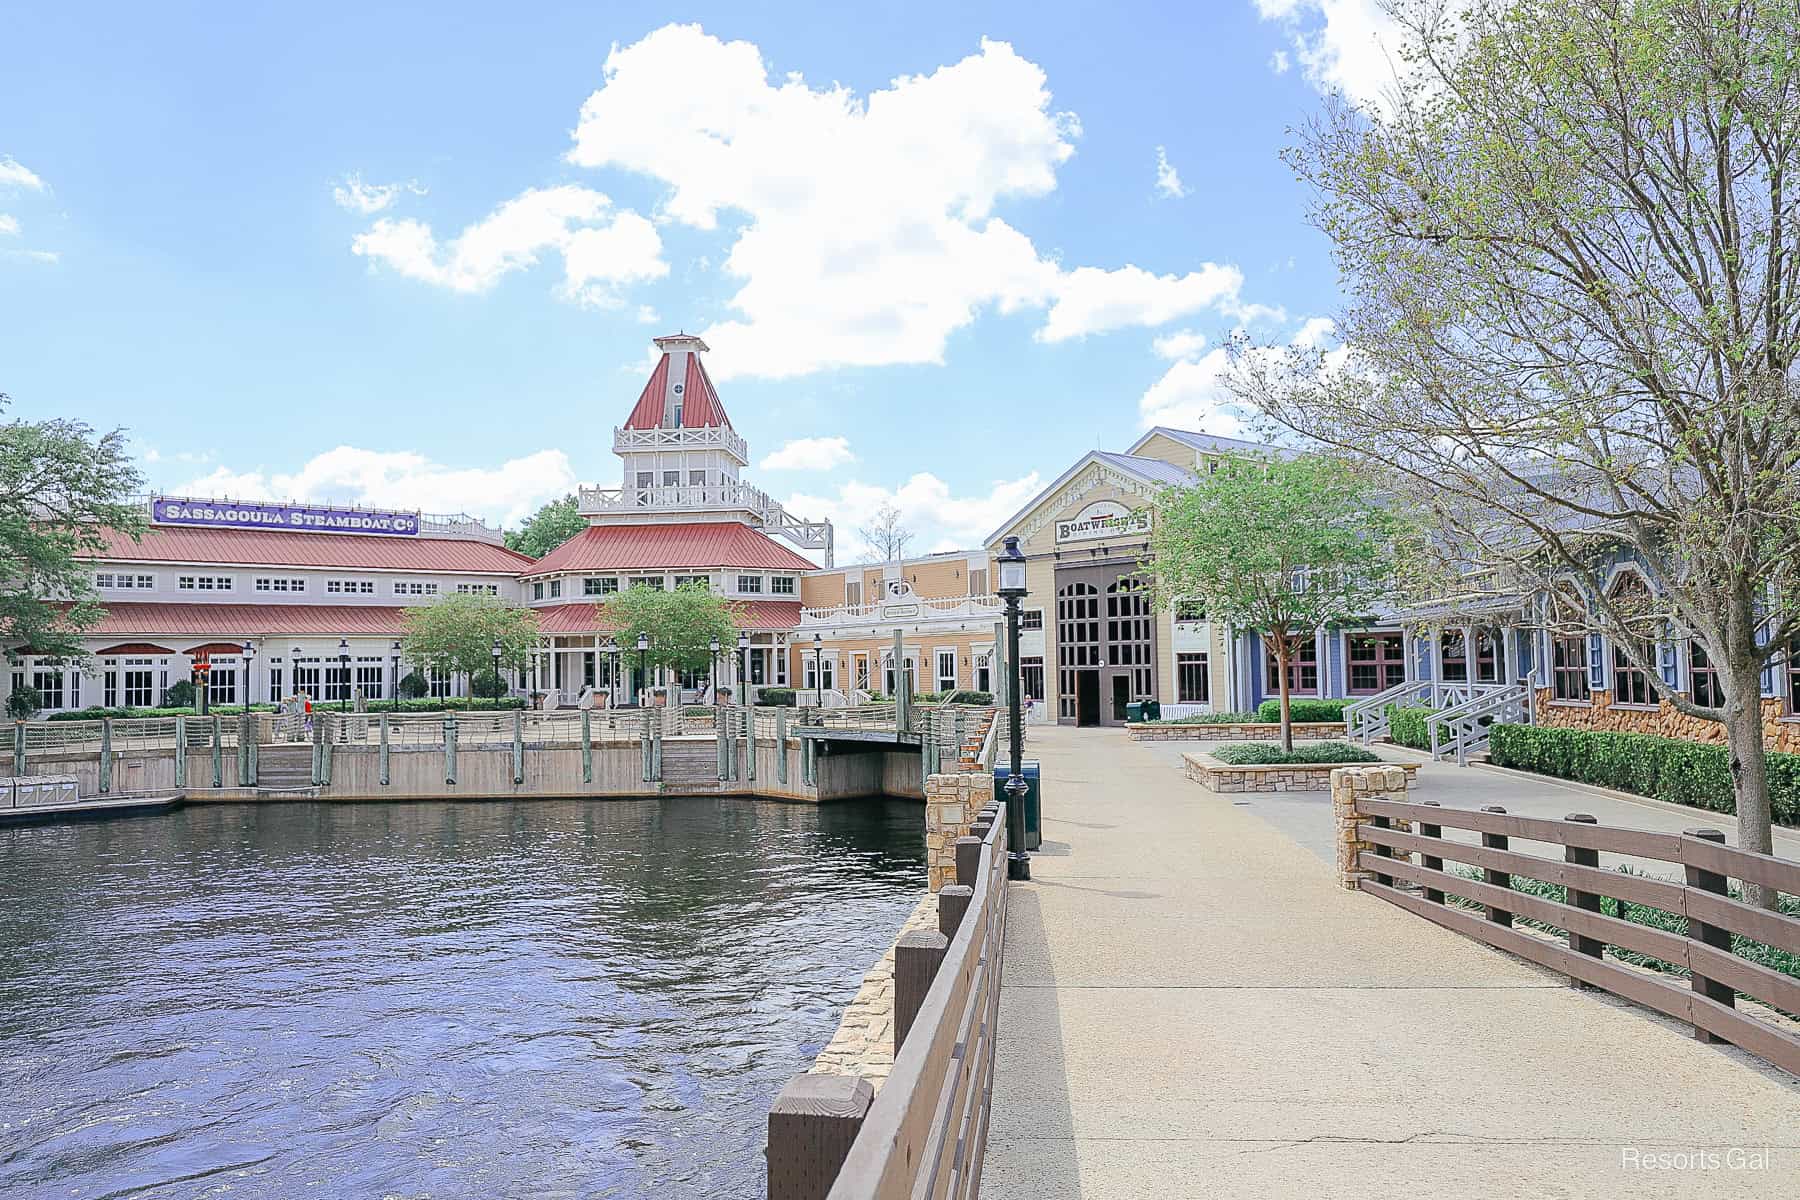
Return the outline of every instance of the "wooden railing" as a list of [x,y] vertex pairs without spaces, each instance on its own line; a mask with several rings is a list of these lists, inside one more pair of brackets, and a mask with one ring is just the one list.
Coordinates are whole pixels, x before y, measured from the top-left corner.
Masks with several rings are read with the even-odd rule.
[[878,1097],[867,1082],[854,1076],[803,1075],[790,1082],[770,1110],[767,1148],[768,1200],[899,1200],[916,1196],[962,1198],[977,1195],[988,1130],[1006,917],[1007,878],[1004,804],[984,809],[971,834],[956,843],[957,881],[939,892],[939,931],[904,934],[895,950],[895,1061]]
[[[1800,1074],[1800,1036],[1791,1025],[1760,1019],[1736,1008],[1739,994],[1785,1014],[1800,1014],[1800,979],[1733,953],[1734,936],[1791,954],[1800,954],[1800,918],[1747,905],[1731,896],[1730,880],[1753,883],[1791,895],[1800,894],[1800,863],[1726,846],[1718,830],[1694,829],[1678,834],[1603,826],[1584,813],[1560,821],[1511,815],[1498,808],[1475,811],[1359,796],[1355,810],[1356,866],[1371,875],[1357,881],[1358,888],[1471,937],[1693,1025],[1697,1037],[1737,1046],[1791,1073]],[[1602,897],[1614,900],[1621,916],[1629,903],[1681,917],[1686,931],[1678,933],[1603,913]],[[1601,852],[1671,864],[1682,881],[1599,868]],[[1689,971],[1688,981],[1607,959],[1608,946],[1634,952]],[[1562,861],[1519,852],[1509,846],[1512,838],[1565,846]],[[1567,944],[1514,927],[1521,919],[1562,931]],[[1519,877],[1561,889],[1561,899],[1518,889]],[[1479,833],[1479,846],[1444,838],[1444,828]],[[1481,870],[1480,881],[1444,869],[1446,860]]]

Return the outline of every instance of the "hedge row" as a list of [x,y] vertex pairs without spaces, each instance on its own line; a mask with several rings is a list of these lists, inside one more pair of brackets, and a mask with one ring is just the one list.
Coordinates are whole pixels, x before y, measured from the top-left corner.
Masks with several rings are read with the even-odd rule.
[[1435,710],[1425,707],[1399,707],[1389,706],[1388,713],[1390,738],[1397,744],[1419,750],[1430,750],[1428,721]]
[[[1290,719],[1295,722],[1319,722],[1342,721],[1345,707],[1353,701],[1341,699],[1303,699],[1289,697]],[[1267,723],[1280,721],[1280,698],[1265,699],[1258,707],[1256,720]]]
[[1233,743],[1211,750],[1211,756],[1230,765],[1285,765],[1377,763],[1382,761],[1379,756],[1363,748],[1345,742],[1327,741],[1297,747],[1292,751],[1284,751],[1277,743]]
[[[1676,803],[1734,815],[1735,805],[1727,748],[1643,734],[1549,727],[1496,724],[1490,728],[1490,761],[1498,765],[1625,791]],[[1771,810],[1776,823],[1800,825],[1800,755],[1772,752],[1767,754]]]
[[[181,707],[92,707],[79,710],[60,711],[48,714],[43,719],[54,721],[138,718],[148,718],[198,715],[198,710],[191,706]],[[211,707],[208,712],[222,716],[234,716],[246,711],[242,705],[220,705]],[[248,711],[257,712],[275,711],[273,704],[251,704]]]

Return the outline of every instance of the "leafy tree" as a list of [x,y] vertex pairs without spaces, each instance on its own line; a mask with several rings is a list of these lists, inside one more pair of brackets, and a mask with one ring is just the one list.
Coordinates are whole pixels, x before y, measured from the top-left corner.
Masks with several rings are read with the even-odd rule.
[[[96,436],[88,426],[75,420],[55,419],[39,422],[15,420],[0,424],[0,626],[0,638],[31,653],[63,659],[81,659],[80,635],[98,621],[103,612],[92,587],[91,569],[76,556],[97,554],[108,545],[108,529],[138,537],[146,525],[145,514],[131,498],[142,486],[142,478],[129,459],[122,430]],[[11,400],[0,392],[0,411]]]
[[494,643],[499,641],[501,667],[516,669],[525,665],[538,640],[538,621],[534,611],[514,606],[491,595],[458,593],[441,597],[432,604],[409,608],[403,618],[402,654],[408,662],[443,673],[472,675],[492,668]]
[[190,680],[182,679],[173,683],[164,690],[161,701],[163,707],[183,708],[192,707],[196,702],[196,687]]
[[508,691],[507,682],[489,666],[476,672],[471,676],[470,689],[474,696],[485,699],[497,699],[505,696]]
[[577,510],[577,497],[572,494],[542,506],[516,530],[506,531],[505,542],[508,548],[537,558],[541,558],[587,528],[588,523]]
[[398,689],[401,699],[417,699],[425,697],[429,691],[429,683],[426,677],[418,671],[411,671],[401,678],[398,685]]
[[650,643],[646,658],[649,665],[692,671],[708,668],[712,661],[710,641],[717,638],[725,655],[734,647],[738,627],[733,606],[702,582],[685,584],[671,591],[637,585],[612,594],[599,605],[601,620],[616,631],[614,636],[632,664],[638,635],[645,634]]
[[27,685],[16,688],[8,695],[6,709],[9,716],[16,720],[27,721],[36,716],[43,709],[43,697],[40,691],[34,687]]
[[891,504],[884,504],[868,524],[861,526],[857,532],[868,548],[868,560],[874,562],[890,562],[903,559],[913,538],[912,532],[903,525],[900,511]]
[[[1288,425],[1374,470],[1392,471],[1400,502],[1435,519],[1461,563],[1528,594],[1557,597],[1551,623],[1604,634],[1635,667],[1658,679],[1657,642],[1692,636],[1718,671],[1721,704],[1664,691],[1677,711],[1725,724],[1742,847],[1768,854],[1772,841],[1760,695],[1762,670],[1800,633],[1800,400],[1800,213],[1791,170],[1800,157],[1800,19],[1791,3],[1766,0],[1577,4],[1554,0],[1458,6],[1414,0],[1392,6],[1406,37],[1392,102],[1376,113],[1334,104],[1304,132],[1289,161],[1316,190],[1313,220],[1331,239],[1348,300],[1336,323],[1348,357],[1341,370],[1316,353],[1240,347],[1234,389]],[[1635,560],[1653,582],[1651,603],[1625,603],[1592,584],[1619,557]]]
[[1364,620],[1389,592],[1399,523],[1357,474],[1335,460],[1315,455],[1229,459],[1191,485],[1168,489],[1157,498],[1151,544],[1153,562],[1148,571],[1164,603],[1178,598],[1199,603],[1212,618],[1257,631],[1274,654],[1279,669],[1281,738],[1284,751],[1293,749],[1288,666],[1322,628]]

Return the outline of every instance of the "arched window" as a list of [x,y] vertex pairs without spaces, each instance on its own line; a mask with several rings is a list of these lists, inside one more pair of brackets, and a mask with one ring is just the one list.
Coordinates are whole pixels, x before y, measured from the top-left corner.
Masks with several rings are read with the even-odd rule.
[[1654,664],[1657,660],[1655,639],[1639,631],[1655,627],[1650,593],[1641,576],[1632,571],[1622,575],[1609,594],[1613,607],[1633,635],[1629,642],[1614,637],[1612,649],[1613,675],[1613,704],[1654,708],[1661,701],[1653,674],[1634,663],[1629,656],[1627,646],[1635,648],[1639,661]]

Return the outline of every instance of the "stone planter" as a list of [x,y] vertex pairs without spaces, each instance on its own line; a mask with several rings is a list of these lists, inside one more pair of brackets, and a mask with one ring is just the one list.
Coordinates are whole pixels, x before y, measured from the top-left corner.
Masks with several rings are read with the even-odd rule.
[[1185,774],[1204,788],[1215,793],[1232,794],[1251,792],[1329,791],[1332,771],[1348,766],[1380,766],[1403,771],[1410,786],[1417,773],[1420,764],[1404,763],[1347,764],[1343,763],[1300,764],[1227,764],[1208,754],[1200,752],[1183,754]]
[[[1254,723],[1182,724],[1164,724],[1144,723],[1127,725],[1128,735],[1135,741],[1278,741],[1280,736],[1279,723]],[[1346,725],[1339,722],[1297,722],[1291,725],[1295,742],[1343,739]]]

